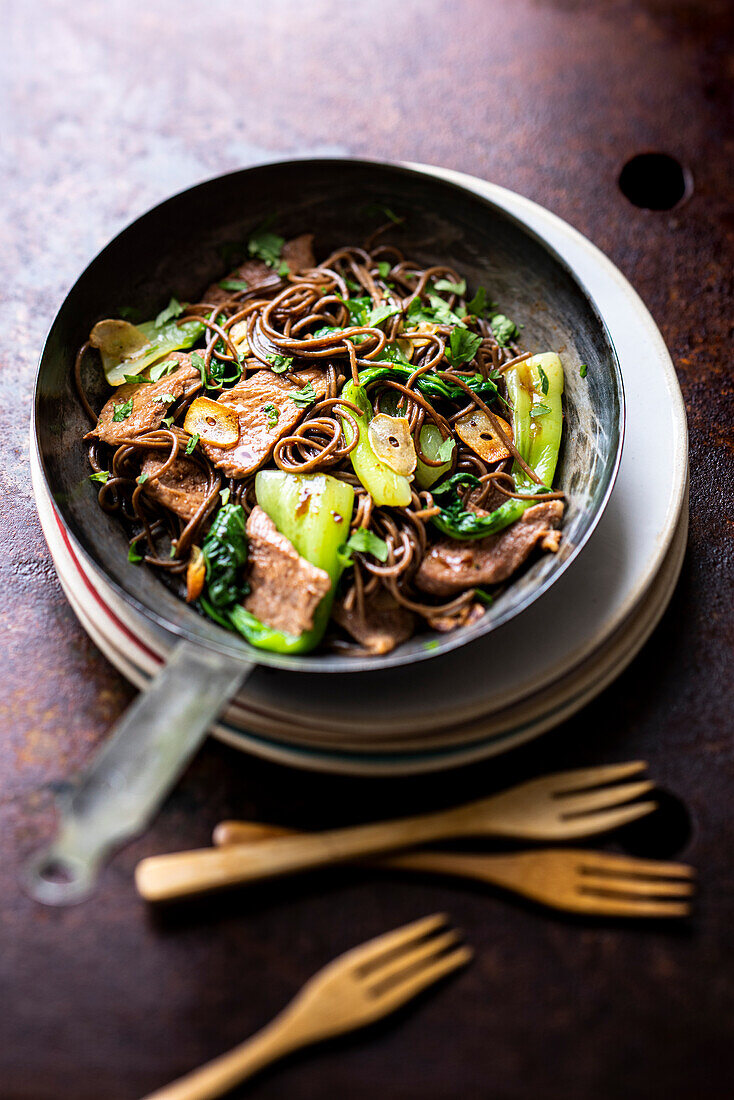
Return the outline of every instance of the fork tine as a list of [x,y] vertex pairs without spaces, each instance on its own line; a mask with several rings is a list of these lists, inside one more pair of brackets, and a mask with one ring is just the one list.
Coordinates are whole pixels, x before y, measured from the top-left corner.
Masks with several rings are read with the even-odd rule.
[[591,914],[610,916],[639,917],[684,917],[691,914],[691,906],[689,902],[677,901],[619,898],[590,895],[578,895],[573,903],[576,911]]
[[647,761],[635,761],[616,765],[608,765],[579,769],[570,770],[549,776],[548,780],[556,794],[569,793],[591,787],[615,782],[646,770],[648,766]]
[[624,806],[595,814],[561,819],[565,838],[586,836],[596,833],[606,832],[631,822],[650,813],[657,808],[658,803],[651,801]]
[[674,897],[681,898],[693,896],[696,888],[692,882],[684,880],[671,881],[659,878],[648,879],[627,877],[619,878],[611,876],[583,874],[578,877],[577,888],[580,892],[589,895],[602,894],[606,896],[623,897],[630,895],[636,895],[650,897]]
[[409,947],[390,957],[387,961],[369,970],[367,977],[370,983],[380,987],[390,983],[393,978],[398,977],[424,961],[440,956],[448,948],[457,945],[462,937],[457,930],[453,929],[442,934],[420,942],[417,947]]
[[629,802],[651,790],[655,784],[650,779],[636,782],[602,788],[586,792],[566,794],[562,795],[562,817],[572,816],[619,805]]
[[468,963],[473,957],[474,952],[466,944],[435,961],[430,961],[415,972],[408,973],[405,978],[378,992],[377,999],[386,1012],[395,1010],[444,977]]
[[357,969],[377,967],[383,958],[392,952],[424,937],[446,924],[449,918],[447,914],[437,913],[406,925],[377,937],[346,952],[340,959]]
[[591,874],[613,874],[617,876],[631,875],[638,876],[657,876],[670,879],[679,878],[690,879],[695,878],[697,873],[695,868],[687,864],[665,861],[649,860],[603,852],[584,853],[580,848],[583,872]]

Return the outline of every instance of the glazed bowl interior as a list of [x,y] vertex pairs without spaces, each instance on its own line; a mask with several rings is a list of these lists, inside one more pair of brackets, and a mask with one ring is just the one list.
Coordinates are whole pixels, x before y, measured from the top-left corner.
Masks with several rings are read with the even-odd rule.
[[[484,635],[521,612],[559,577],[587,541],[606,504],[618,467],[623,437],[624,401],[619,366],[607,330],[591,298],[558,255],[524,225],[498,207],[470,191],[426,173],[373,162],[330,159],[284,162],[240,171],[200,184],[162,203],[127,227],[98,255],[74,285],[53,323],[42,356],[36,385],[35,434],[42,469],[61,518],[78,547],[127,602],[179,637],[262,664],[313,672],[361,672],[433,657]],[[560,352],[566,375],[564,438],[555,485],[568,495],[560,552],[541,556],[497,598],[478,624],[446,634],[419,635],[384,657],[354,657],[324,652],[292,657],[258,651],[187,606],[149,569],[128,563],[128,541],[120,524],[98,507],[82,437],[89,426],[74,391],[74,356],[95,322],[128,306],[151,318],[173,297],[195,301],[206,284],[226,274],[225,246],[246,240],[256,226],[272,215],[282,236],[314,231],[317,259],[341,244],[360,242],[383,220],[373,209],[382,203],[406,220],[383,238],[426,265],[443,262],[457,268],[471,288],[483,284],[500,309],[522,325],[520,343],[524,350]],[[88,365],[84,380],[93,401],[101,405],[107,393],[103,379]]]

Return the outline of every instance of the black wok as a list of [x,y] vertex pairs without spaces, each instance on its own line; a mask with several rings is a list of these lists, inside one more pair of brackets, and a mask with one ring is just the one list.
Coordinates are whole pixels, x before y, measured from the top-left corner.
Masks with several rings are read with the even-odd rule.
[[[493,203],[457,185],[413,169],[367,161],[324,159],[289,161],[243,170],[197,185],[165,201],[133,222],[102,250],[75,283],[53,322],[41,358],[36,383],[33,434],[42,472],[61,519],[79,554],[101,571],[123,600],[180,639],[172,657],[149,690],[131,706],[75,791],[61,807],[61,829],[56,843],[27,867],[26,884],[39,900],[62,905],[87,894],[101,859],[110,848],[142,830],[216,716],[257,663],[308,673],[367,674],[375,669],[433,658],[492,631],[531,604],[566,570],[587,541],[608,500],[621,457],[624,413],[622,382],[614,348],[594,302],[561,258],[528,228]],[[82,437],[88,426],[73,387],[73,357],[95,322],[127,306],[153,317],[171,296],[195,301],[202,287],[224,273],[222,246],[245,239],[264,218],[276,213],[278,232],[286,236],[314,230],[317,256],[343,243],[362,240],[377,224],[368,207],[383,203],[407,218],[393,238],[405,252],[427,264],[447,261],[465,275],[470,286],[485,285],[504,311],[523,324],[521,343],[526,350],[559,350],[566,368],[565,433],[555,486],[566,491],[568,504],[560,553],[543,557],[514,582],[477,624],[435,638],[435,646],[426,647],[424,634],[385,656],[360,658],[324,653],[290,656],[256,650],[185,605],[152,570],[128,563],[127,538],[118,522],[98,508]],[[89,371],[89,391],[102,402],[106,384]],[[580,379],[579,364],[588,364],[588,376]]]

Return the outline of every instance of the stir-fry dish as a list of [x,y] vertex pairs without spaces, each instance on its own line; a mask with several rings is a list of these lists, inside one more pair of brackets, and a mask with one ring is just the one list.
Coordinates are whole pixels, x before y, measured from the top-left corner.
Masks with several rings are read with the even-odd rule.
[[[171,301],[154,320],[137,323],[135,316],[99,321],[76,357],[75,376],[80,399],[95,426],[85,435],[101,508],[119,515],[130,536],[129,560],[166,573],[181,595],[204,614],[263,650],[304,654],[319,645],[383,655],[418,632],[450,631],[479,619],[505,583],[537,552],[558,550],[564,494],[551,491],[562,432],[563,371],[558,354],[520,352],[517,326],[490,300],[491,287],[472,287],[450,266],[423,267],[386,242],[387,223],[362,247],[347,245],[316,262],[310,233],[286,241],[265,226],[243,245],[234,271],[204,290],[198,303]],[[99,414],[92,409],[81,382],[86,356],[95,356],[113,392]]]

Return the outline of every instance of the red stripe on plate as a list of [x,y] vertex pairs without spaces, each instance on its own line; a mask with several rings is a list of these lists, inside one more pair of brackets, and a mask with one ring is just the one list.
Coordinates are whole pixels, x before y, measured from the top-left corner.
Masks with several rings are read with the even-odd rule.
[[65,529],[54,506],[53,512],[60,534],[79,575],[87,590],[118,630],[122,632],[127,638],[141,649],[151,660],[160,665],[164,663],[164,659],[152,650],[135,635],[117,616],[102,599],[97,591],[90,581],[80,563]]

